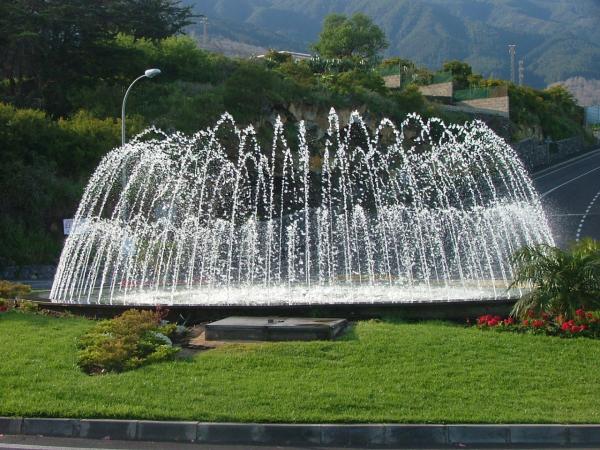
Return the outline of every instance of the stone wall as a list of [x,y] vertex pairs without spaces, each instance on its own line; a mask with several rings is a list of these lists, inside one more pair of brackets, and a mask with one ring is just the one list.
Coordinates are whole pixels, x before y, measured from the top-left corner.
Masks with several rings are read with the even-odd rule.
[[399,88],[400,86],[400,75],[389,75],[383,77],[385,85],[388,88]]
[[458,103],[459,106],[466,106],[482,110],[491,111],[500,115],[507,117],[509,116],[509,99],[508,95],[503,97],[499,97],[483,98],[470,100],[466,100]]
[[513,145],[513,147],[518,154],[525,166],[531,169],[543,167],[550,164],[549,155],[549,144],[547,143],[540,142],[534,139],[527,139]]
[[419,90],[422,95],[430,97],[447,97],[452,98],[453,94],[453,82],[446,82],[442,83],[433,84],[425,86],[419,86]]
[[585,144],[583,139],[580,135],[575,137],[555,142],[555,150],[551,144],[550,149],[550,163],[556,162],[583,151],[585,148]]
[[513,145],[514,149],[519,155],[524,164],[530,169],[539,169],[570,157],[578,153],[583,152],[586,148],[583,138],[579,136],[574,137],[554,142],[540,142],[533,139],[527,139]]

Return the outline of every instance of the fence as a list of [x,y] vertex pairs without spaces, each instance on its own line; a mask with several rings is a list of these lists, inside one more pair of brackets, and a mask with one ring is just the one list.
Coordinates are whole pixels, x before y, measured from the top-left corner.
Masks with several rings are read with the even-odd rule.
[[508,91],[507,86],[503,86],[485,87],[465,89],[463,90],[455,90],[453,96],[456,101],[461,101],[478,99],[485,98],[505,97],[508,95]]
[[399,76],[402,86],[413,83],[420,85],[428,85],[448,82],[452,80],[452,74],[448,72],[438,72],[429,77],[426,71],[406,66],[393,65],[393,66],[378,67],[377,72],[383,77]]

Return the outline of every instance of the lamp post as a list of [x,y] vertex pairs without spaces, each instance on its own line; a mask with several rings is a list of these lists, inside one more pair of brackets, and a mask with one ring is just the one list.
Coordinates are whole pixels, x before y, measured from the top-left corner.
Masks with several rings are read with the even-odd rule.
[[135,79],[130,85],[127,90],[124,96],[122,104],[122,146],[126,145],[125,144],[125,129],[126,131],[125,122],[125,111],[127,98],[130,91],[134,84],[141,79],[145,77],[148,78],[153,78],[161,73],[160,69],[153,68],[145,70],[144,74]]

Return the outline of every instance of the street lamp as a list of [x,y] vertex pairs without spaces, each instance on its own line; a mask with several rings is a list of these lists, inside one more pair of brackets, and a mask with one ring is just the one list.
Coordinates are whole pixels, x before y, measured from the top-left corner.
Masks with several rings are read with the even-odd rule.
[[127,90],[124,96],[122,104],[122,146],[126,145],[125,144],[125,113],[126,101],[129,93],[134,84],[141,79],[145,77],[149,78],[153,78],[161,73],[160,69],[153,68],[145,70],[144,74],[135,79],[130,85]]

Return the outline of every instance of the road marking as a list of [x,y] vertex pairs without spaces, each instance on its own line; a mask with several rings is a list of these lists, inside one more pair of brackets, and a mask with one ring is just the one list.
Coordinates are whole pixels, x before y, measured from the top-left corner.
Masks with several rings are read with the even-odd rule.
[[596,216],[600,215],[600,213],[587,214],[585,213],[565,213],[561,214],[546,214],[547,217],[566,217],[573,216],[577,217],[588,216]]
[[587,159],[595,157],[600,151],[600,149],[597,149],[569,160],[562,162],[533,174],[532,179],[537,180],[556,173],[561,170],[565,169],[573,165],[581,162]]
[[579,241],[580,239],[581,232],[584,222],[588,216],[589,212],[600,195],[600,191],[599,190],[588,205],[586,210],[579,223],[578,228],[576,234],[576,241]]
[[9,449],[38,450],[119,450],[115,448],[95,447],[75,447],[60,445],[42,445],[20,444],[4,443],[0,443],[0,449]]
[[595,171],[600,170],[600,166],[597,167],[577,176],[545,192],[540,195],[540,198],[542,198],[562,187],[586,175]]

